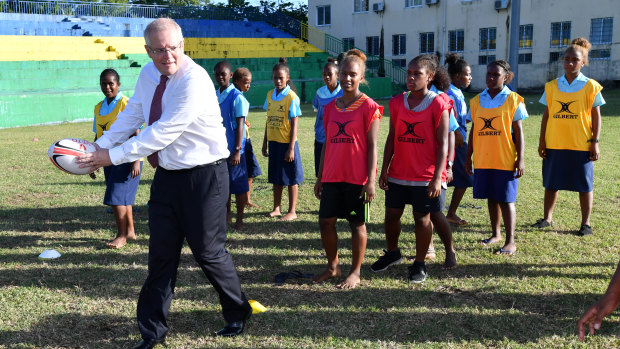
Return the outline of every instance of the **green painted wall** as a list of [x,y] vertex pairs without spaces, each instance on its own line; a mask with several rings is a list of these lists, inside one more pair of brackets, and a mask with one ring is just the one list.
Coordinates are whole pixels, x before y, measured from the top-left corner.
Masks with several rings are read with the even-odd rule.
[[[67,122],[92,118],[94,105],[103,98],[98,83],[99,74],[106,68],[115,68],[121,76],[121,90],[126,96],[131,96],[141,68],[149,59],[146,54],[131,54],[119,60],[75,61],[26,61],[2,62],[3,68],[0,72],[0,128],[14,127],[48,123]],[[322,68],[327,60],[327,53],[309,53],[304,57],[289,58],[288,63],[291,73],[291,77],[302,102],[311,102],[317,89],[323,85],[321,77]],[[273,58],[229,59],[234,67],[246,66],[254,73],[252,87],[246,95],[252,107],[262,107],[268,91],[274,88],[271,79],[271,69],[278,60]],[[383,98],[392,96],[392,82],[387,78],[368,77],[369,86],[361,86],[361,90],[373,98]],[[197,59],[196,62],[202,66],[212,75],[214,66],[220,59]]]

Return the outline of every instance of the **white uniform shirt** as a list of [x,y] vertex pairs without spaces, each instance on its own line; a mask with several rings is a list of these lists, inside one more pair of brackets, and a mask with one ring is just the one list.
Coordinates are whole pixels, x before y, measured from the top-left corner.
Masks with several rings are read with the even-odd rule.
[[146,128],[136,136],[126,141],[142,123],[148,123],[152,99],[161,75],[152,62],[147,63],[140,73],[133,96],[123,112],[118,115],[117,121],[95,142],[103,148],[110,148],[109,153],[112,163],[116,165],[137,160],[158,151],[159,164],[162,168],[170,170],[186,169],[210,163],[229,156],[225,131],[214,86],[207,72],[186,55],[176,74],[170,75],[162,99],[162,114],[160,119]]

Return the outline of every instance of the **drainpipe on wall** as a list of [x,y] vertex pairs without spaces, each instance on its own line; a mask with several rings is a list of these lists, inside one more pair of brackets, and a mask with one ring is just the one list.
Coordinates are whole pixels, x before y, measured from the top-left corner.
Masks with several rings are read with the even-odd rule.
[[443,22],[442,33],[442,53],[443,57],[446,57],[446,41],[447,30],[446,26],[447,14],[447,4],[448,0],[444,0],[443,2],[442,0],[443,8],[443,19],[442,24]]
[[518,87],[518,70],[519,42],[520,20],[520,0],[511,0],[511,12],[509,38],[509,63],[514,74],[514,78],[510,84],[514,91],[517,91]]

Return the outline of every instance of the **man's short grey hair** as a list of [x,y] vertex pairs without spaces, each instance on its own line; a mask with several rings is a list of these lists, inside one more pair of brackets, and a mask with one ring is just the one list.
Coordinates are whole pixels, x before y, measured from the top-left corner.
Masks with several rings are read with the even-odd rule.
[[150,34],[155,32],[159,32],[167,29],[172,31],[172,32],[177,34],[179,40],[182,40],[183,38],[181,27],[172,19],[168,18],[158,18],[148,24],[144,31],[144,35],[145,41],[147,46],[150,46]]

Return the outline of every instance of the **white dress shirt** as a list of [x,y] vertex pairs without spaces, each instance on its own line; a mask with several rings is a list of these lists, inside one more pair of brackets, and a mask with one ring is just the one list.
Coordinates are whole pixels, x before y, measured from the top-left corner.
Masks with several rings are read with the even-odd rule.
[[140,73],[133,96],[124,110],[118,115],[117,121],[95,142],[103,148],[108,148],[111,161],[116,165],[137,160],[158,151],[159,167],[170,170],[186,169],[210,163],[229,156],[225,132],[214,86],[207,72],[186,55],[176,74],[170,75],[162,99],[162,114],[160,119],[140,132],[137,136],[127,140],[142,123],[148,123],[152,99],[161,75],[152,62],[147,63]]

